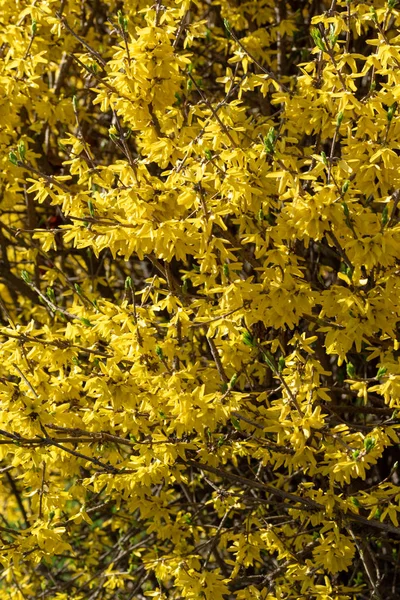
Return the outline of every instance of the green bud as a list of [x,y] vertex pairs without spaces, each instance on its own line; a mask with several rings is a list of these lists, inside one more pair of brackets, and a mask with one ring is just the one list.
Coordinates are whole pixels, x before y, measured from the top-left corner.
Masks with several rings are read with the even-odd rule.
[[49,286],[46,291],[46,295],[53,304],[55,304],[56,301],[54,289],[53,288]]
[[391,122],[393,118],[397,108],[397,102],[396,102],[390,106],[387,111],[387,119],[389,123]]
[[388,0],[388,8],[390,11],[393,10],[397,3],[397,0]]
[[26,150],[25,144],[23,140],[21,140],[18,145],[18,151],[20,158],[21,161],[23,162],[25,158]]
[[358,507],[362,506],[361,505],[359,501],[356,497],[351,497],[350,499],[354,506]]
[[224,18],[223,20],[224,24],[225,32],[227,38],[230,39],[231,35],[231,28],[230,24],[228,20]]
[[281,356],[278,361],[278,372],[281,373],[282,373],[286,365],[285,360],[285,358]]
[[132,279],[129,275],[125,280],[125,289],[132,289]]
[[221,393],[224,394],[228,391],[228,385],[225,381],[221,386]]
[[377,15],[376,11],[374,7],[370,7],[370,18],[375,22],[377,22]]
[[160,360],[163,360],[164,357],[162,349],[159,345],[157,345],[155,351],[156,351],[156,355],[158,356]]
[[89,199],[88,202],[89,214],[90,212],[91,217],[93,217],[95,216],[95,212],[93,203],[91,199]]
[[371,437],[368,437],[364,439],[364,447],[366,451],[366,453],[369,453],[375,446],[376,442],[375,438]]
[[122,31],[127,31],[127,26],[128,22],[127,17],[124,16],[121,10],[119,10],[117,14],[118,19],[118,23]]
[[30,284],[31,282],[31,278],[29,274],[26,270],[22,270],[21,273],[21,277],[25,283]]
[[321,153],[322,160],[325,166],[329,165],[328,164],[328,162],[326,154],[323,150]]
[[335,27],[333,23],[331,23],[329,29],[329,40],[331,44],[332,49],[333,49],[337,41],[338,37],[339,36],[335,35]]
[[387,368],[385,367],[380,367],[375,378],[379,380],[380,379],[386,374],[387,370]]
[[242,340],[244,344],[250,347],[255,347],[255,342],[253,337],[247,330],[243,332],[242,336]]
[[37,21],[33,19],[32,20],[31,29],[31,33],[32,37],[36,35],[37,31]]
[[207,160],[211,161],[212,159],[212,152],[208,149],[205,150],[205,155],[207,159]]
[[75,291],[76,291],[78,295],[82,295],[82,291],[80,285],[77,283],[74,284]]
[[355,450],[352,454],[352,456],[353,460],[357,460],[359,456],[360,452],[360,450]]
[[336,124],[336,125],[338,129],[341,125],[343,120],[344,114],[343,110],[338,113]]
[[342,190],[342,194],[345,194],[348,190],[350,185],[350,181],[348,180],[347,180],[343,183]]
[[229,278],[229,266],[225,263],[223,266],[223,273],[226,278]]
[[349,219],[350,215],[348,206],[344,201],[342,204],[343,211],[346,219]]
[[72,103],[74,111],[75,112],[77,112],[78,108],[78,101],[76,96],[75,94],[72,98]]

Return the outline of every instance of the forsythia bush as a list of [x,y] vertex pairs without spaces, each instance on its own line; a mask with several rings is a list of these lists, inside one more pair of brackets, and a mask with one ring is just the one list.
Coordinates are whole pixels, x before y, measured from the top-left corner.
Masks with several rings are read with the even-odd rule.
[[117,0],[0,0],[0,129],[1,193],[0,216],[0,529],[1,597],[14,600],[191,599],[335,600],[399,598],[400,484],[396,461],[399,454],[400,364],[400,11],[395,0]]

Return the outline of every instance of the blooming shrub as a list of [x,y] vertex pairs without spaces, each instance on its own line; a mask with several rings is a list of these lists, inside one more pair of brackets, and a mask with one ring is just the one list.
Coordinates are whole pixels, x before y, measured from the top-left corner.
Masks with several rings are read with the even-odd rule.
[[0,404],[1,593],[3,598],[66,600],[135,599],[340,600],[398,597],[400,483],[397,470],[400,393],[400,236],[399,213],[400,189],[400,14],[395,1],[209,0],[0,0],[0,131],[1,191],[0,218]]

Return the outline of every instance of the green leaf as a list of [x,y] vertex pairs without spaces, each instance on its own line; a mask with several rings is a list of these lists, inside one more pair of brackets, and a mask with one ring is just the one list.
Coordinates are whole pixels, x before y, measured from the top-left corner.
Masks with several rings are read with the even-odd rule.
[[90,320],[84,317],[83,317],[80,319],[83,324],[90,327],[93,327],[93,325],[90,321]]
[[238,376],[236,372],[231,378],[229,384],[229,388],[233,389],[237,381]]
[[315,28],[314,27],[311,31],[311,35],[316,46],[323,52],[325,52],[326,48],[325,49],[325,44],[322,38],[322,35],[319,29]]
[[12,164],[17,165],[18,163],[18,158],[14,151],[10,151],[8,156],[9,158],[9,160]]
[[95,215],[95,211],[93,203],[91,199],[89,199],[88,202],[89,214],[90,212],[91,217],[94,217]]
[[231,422],[233,426],[236,430],[240,431],[241,429],[240,423],[238,419],[234,417],[231,417]]
[[349,378],[354,378],[356,375],[356,371],[354,366],[351,362],[347,362],[346,367],[346,371]]
[[276,367],[274,359],[272,355],[272,354],[267,351],[265,351],[262,355],[263,359],[268,366],[272,371],[276,371]]

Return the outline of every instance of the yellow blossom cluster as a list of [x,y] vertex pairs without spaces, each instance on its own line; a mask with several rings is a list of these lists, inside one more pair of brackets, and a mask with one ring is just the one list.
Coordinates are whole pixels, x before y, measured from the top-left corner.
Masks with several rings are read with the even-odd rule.
[[400,6],[393,0],[0,0],[0,595],[11,600],[357,600],[397,598],[400,527],[399,425],[400,379]]

